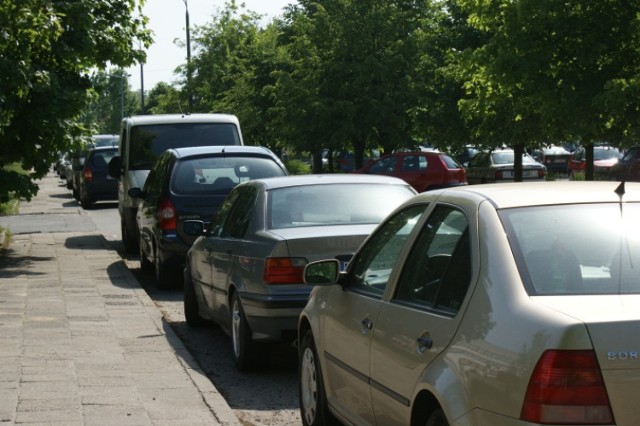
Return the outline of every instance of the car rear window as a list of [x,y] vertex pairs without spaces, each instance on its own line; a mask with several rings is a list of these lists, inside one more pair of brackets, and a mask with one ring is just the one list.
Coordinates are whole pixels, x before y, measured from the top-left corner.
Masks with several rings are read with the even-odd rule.
[[640,204],[598,204],[544,206],[501,210],[499,214],[505,228],[521,276],[529,295],[615,294],[640,294],[639,270],[635,267],[640,268],[640,224],[636,219],[640,214]]
[[272,229],[346,224],[376,224],[381,222],[391,211],[405,200],[416,194],[408,186],[402,185],[376,184],[324,184],[320,185],[297,186],[270,190],[269,195],[269,216]]
[[442,154],[441,157],[445,164],[448,169],[461,169],[462,167],[458,162],[448,155]]
[[107,168],[110,161],[114,157],[118,154],[117,148],[112,150],[104,150],[94,151],[91,157],[91,165],[97,167]]
[[149,170],[159,155],[169,148],[206,146],[235,145],[241,145],[238,128],[232,123],[170,123],[166,124],[140,125],[132,127],[130,139],[130,154],[131,169]]
[[272,159],[265,157],[232,156],[226,155],[213,157],[200,157],[182,160],[176,163],[172,181],[172,191],[177,194],[226,194],[239,183],[253,179],[283,176],[287,173]]

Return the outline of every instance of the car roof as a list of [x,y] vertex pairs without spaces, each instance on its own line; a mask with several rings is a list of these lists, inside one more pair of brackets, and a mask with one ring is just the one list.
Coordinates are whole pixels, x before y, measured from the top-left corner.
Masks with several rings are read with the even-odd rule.
[[175,157],[180,159],[195,156],[210,154],[219,154],[223,153],[230,154],[247,154],[275,156],[275,154],[269,149],[265,147],[259,146],[222,145],[215,146],[208,146],[190,147],[174,148],[167,150],[172,152]]
[[228,114],[159,114],[155,115],[144,115],[127,117],[124,119],[135,125],[161,124],[172,123],[181,123],[185,122],[192,123],[204,123],[208,122],[227,123],[231,123],[238,124],[238,120],[236,116]]
[[393,177],[381,175],[345,174],[313,174],[311,175],[295,175],[258,179],[249,181],[243,184],[263,185],[268,190],[286,187],[311,185],[330,184],[362,184],[366,183],[410,186],[404,180]]
[[[489,184],[462,186],[438,190],[421,194],[416,197],[422,197],[426,200],[433,200],[433,196],[445,193],[456,196],[454,191],[480,197],[493,204],[496,209],[530,206],[598,203],[607,202],[619,202],[621,197],[615,192],[622,182],[608,181],[543,181],[541,182],[524,182]],[[623,185],[625,190],[622,200],[626,202],[640,202],[640,183],[627,182]]]
[[116,151],[118,150],[118,146],[116,145],[112,146],[108,146],[90,147],[86,150],[89,151],[112,151],[110,150]]

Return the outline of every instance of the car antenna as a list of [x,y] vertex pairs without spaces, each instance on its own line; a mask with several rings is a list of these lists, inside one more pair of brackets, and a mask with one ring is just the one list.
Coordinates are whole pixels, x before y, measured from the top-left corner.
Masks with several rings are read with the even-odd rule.
[[621,198],[625,193],[625,181],[622,181],[618,187],[616,188],[614,192]]

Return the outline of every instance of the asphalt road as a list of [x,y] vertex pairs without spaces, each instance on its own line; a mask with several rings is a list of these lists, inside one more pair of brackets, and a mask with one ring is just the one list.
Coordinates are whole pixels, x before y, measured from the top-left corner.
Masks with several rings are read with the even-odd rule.
[[[127,265],[162,312],[165,318],[192,354],[214,385],[225,398],[241,422],[247,426],[285,426],[301,424],[298,406],[297,375],[297,355],[292,347],[276,347],[270,368],[261,371],[241,373],[236,370],[231,354],[231,344],[228,336],[217,326],[193,329],[186,325],[183,309],[183,294],[181,288],[160,291],[155,288],[152,274],[143,273],[139,267],[140,263],[138,257],[124,257],[124,249],[120,240],[120,221],[116,202],[99,202],[90,210],[83,211],[60,180],[60,192],[56,197],[61,203],[60,216],[65,219],[64,225],[82,228],[77,230],[95,231],[104,235],[125,259]],[[59,222],[51,222],[50,226],[61,227]],[[80,208],[80,220],[75,211]],[[39,229],[44,230],[49,229],[41,224]]]

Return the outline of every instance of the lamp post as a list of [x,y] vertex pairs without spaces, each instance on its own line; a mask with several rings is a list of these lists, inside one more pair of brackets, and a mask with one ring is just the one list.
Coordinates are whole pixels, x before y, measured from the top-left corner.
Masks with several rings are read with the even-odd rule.
[[191,93],[191,88],[190,84],[191,78],[191,57],[190,34],[189,14],[188,7],[188,0],[183,0],[185,7],[186,36],[187,58],[187,90],[188,100],[189,112],[192,112],[193,106],[193,99]]

